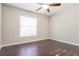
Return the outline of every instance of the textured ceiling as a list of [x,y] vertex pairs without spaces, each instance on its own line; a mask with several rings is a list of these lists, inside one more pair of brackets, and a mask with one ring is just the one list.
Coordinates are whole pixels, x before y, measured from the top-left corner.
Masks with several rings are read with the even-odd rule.
[[50,7],[50,11],[52,12],[48,13],[45,9],[42,9],[38,11],[35,10],[37,9],[42,5],[40,5],[36,3],[7,3],[5,4],[9,5],[19,8],[32,12],[41,14],[45,15],[50,16],[62,11],[63,10],[65,10],[72,7],[73,8],[75,6],[79,6],[79,4],[77,3],[62,3],[61,6],[57,7]]

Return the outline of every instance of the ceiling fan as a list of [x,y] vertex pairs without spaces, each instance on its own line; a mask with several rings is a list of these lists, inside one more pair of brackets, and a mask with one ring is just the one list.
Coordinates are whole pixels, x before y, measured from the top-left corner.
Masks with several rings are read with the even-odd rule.
[[47,12],[50,12],[50,8],[48,7],[54,7],[52,6],[58,7],[56,6],[61,6],[61,3],[37,3],[42,6],[40,7],[35,11],[38,11],[42,9],[46,9]]

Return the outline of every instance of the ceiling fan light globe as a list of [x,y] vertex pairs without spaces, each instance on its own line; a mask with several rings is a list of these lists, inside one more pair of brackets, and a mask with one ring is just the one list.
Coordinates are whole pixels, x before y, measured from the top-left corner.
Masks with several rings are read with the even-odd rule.
[[47,5],[42,5],[43,10],[44,9],[48,9],[49,6]]

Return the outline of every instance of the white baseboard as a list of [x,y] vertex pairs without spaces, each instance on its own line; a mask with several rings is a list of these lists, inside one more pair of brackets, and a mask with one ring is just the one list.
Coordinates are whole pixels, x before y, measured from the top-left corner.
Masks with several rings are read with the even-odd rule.
[[9,44],[2,45],[1,49],[3,47],[14,45],[25,43],[33,42],[43,40],[47,40],[45,39],[39,39],[37,40],[33,40],[22,42],[15,43]]
[[[33,42],[43,40],[47,40],[45,39],[40,39],[36,40],[33,40],[22,42],[15,43],[2,45],[0,48],[1,50],[2,47],[14,45],[25,43]],[[65,43],[70,44],[77,46],[79,46],[79,44],[74,43],[62,40],[55,38],[51,38],[49,39],[53,40]]]
[[50,40],[54,40],[65,43],[70,44],[75,46],[79,46],[79,44],[75,43],[62,40],[54,38],[53,38]]

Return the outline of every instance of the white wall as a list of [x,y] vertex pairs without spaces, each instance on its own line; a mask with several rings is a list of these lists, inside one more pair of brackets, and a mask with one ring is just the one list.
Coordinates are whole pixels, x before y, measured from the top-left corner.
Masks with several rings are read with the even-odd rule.
[[69,42],[72,43],[79,44],[79,5],[74,7],[73,6],[65,10],[65,9],[61,12],[51,17],[50,23],[51,29],[50,34],[51,32],[50,37],[53,39]]
[[1,2],[0,4],[0,49],[1,47]]
[[[3,37],[2,42],[3,46],[4,45],[17,43],[22,42],[26,42],[36,40],[41,40],[49,38],[48,37],[48,17],[33,13],[29,12],[16,8],[10,6],[2,5],[3,10],[2,13],[3,13],[2,18],[2,39]],[[34,37],[30,37],[22,38],[19,37],[19,34],[20,30],[19,32],[20,28],[20,15],[29,16],[35,17],[38,19],[38,23],[37,27],[38,25],[37,31],[38,29],[38,35]]]

